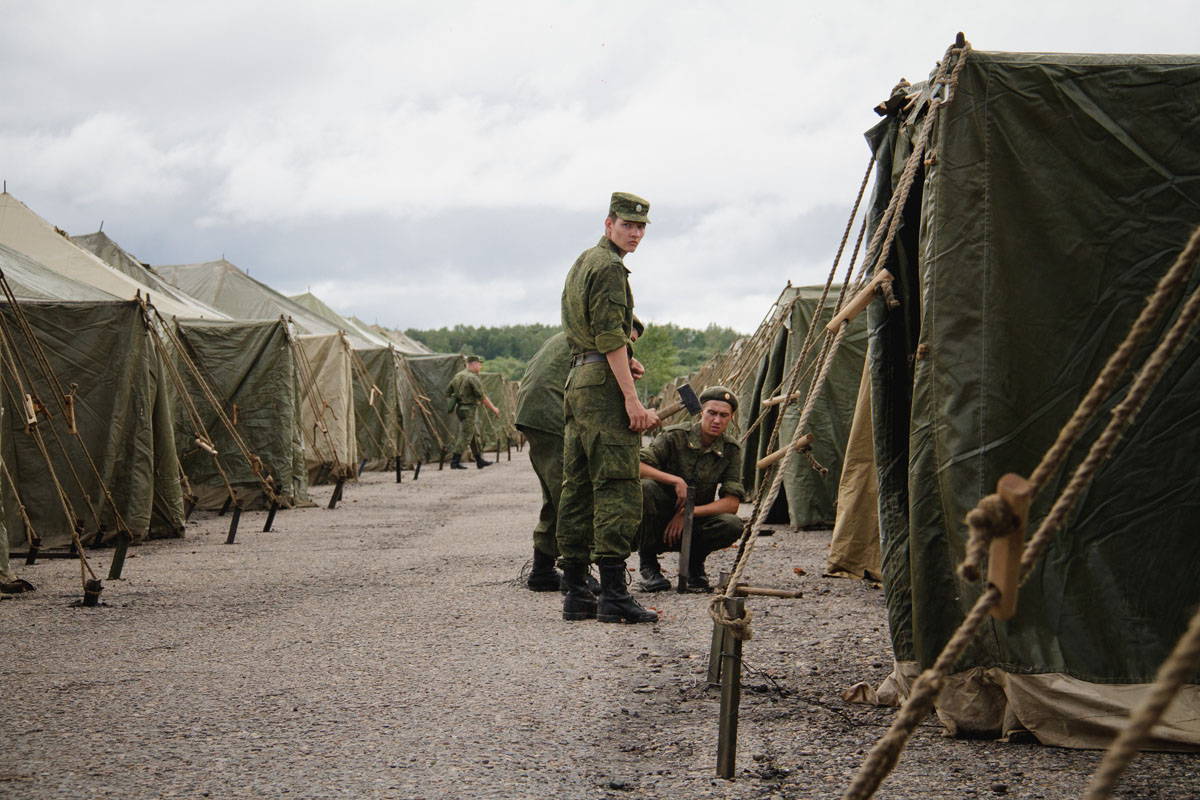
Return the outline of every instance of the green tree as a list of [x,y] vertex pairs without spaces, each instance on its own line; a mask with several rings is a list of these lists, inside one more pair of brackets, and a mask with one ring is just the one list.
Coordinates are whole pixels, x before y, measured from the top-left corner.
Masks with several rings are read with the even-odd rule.
[[646,371],[644,376],[638,383],[638,394],[644,401],[651,395],[659,392],[665,384],[681,374],[677,349],[668,326],[648,324],[644,335],[639,338],[634,349],[635,356],[643,365]]

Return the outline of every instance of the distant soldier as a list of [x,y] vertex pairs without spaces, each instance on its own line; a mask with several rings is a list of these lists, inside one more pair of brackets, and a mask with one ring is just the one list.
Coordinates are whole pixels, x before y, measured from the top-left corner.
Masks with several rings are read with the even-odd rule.
[[[657,414],[641,405],[633,383],[645,370],[629,354],[634,302],[622,256],[635,250],[646,231],[648,202],[630,193],[613,193],[604,234],[597,245],[581,254],[569,271],[562,295],[562,324],[572,358],[564,399],[564,471],[556,534],[567,590],[563,605],[563,619],[578,620],[594,617],[603,622],[655,622],[658,614],[639,605],[626,591],[626,562],[638,531],[642,507],[637,458],[642,433],[658,425]],[[585,581],[592,561],[599,565],[601,594],[598,602]]]
[[[450,469],[467,469],[461,462],[462,455],[471,446],[475,432],[476,406],[481,402],[493,413],[498,416],[500,412],[485,393],[482,381],[478,376],[482,366],[482,359],[478,356],[472,355],[467,357],[467,367],[452,378],[446,394],[455,402],[454,410],[461,424],[455,443]],[[481,469],[491,463],[482,458],[481,448],[477,443],[473,446],[477,468]]]
[[[563,441],[564,417],[563,404],[566,380],[570,369],[571,356],[565,333],[560,332],[550,337],[528,363],[516,399],[515,424],[529,442],[529,459],[541,486],[543,503],[533,535],[534,552],[532,568],[526,586],[533,591],[555,591],[561,588],[561,576],[554,566],[559,553],[556,538],[557,517],[563,478]],[[635,342],[644,330],[643,324],[635,315],[631,337]]]
[[655,437],[651,444],[641,450],[640,463],[643,509],[639,548],[641,587],[646,592],[666,590],[671,585],[662,574],[657,555],[663,552],[680,550],[684,505],[688,486],[695,488],[688,584],[691,589],[706,591],[711,589],[704,568],[704,561],[711,552],[728,546],[739,538],[743,529],[743,522],[736,514],[745,494],[742,482],[740,445],[725,433],[737,406],[737,396],[723,386],[711,386],[699,395],[702,409],[700,421],[669,426]]

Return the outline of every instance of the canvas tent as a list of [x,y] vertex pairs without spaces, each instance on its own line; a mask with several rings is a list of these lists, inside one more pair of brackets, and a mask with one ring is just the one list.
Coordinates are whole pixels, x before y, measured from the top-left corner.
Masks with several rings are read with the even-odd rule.
[[132,299],[139,293],[150,298],[163,315],[189,318],[227,318],[222,314],[195,302],[194,298],[158,284],[153,287],[112,267],[93,254],[77,246],[62,232],[35,214],[9,193],[0,194],[0,243],[20,252],[50,270],[101,290],[119,299]]
[[466,366],[464,357],[460,354],[404,355],[401,365],[406,379],[404,384],[409,391],[400,398],[404,430],[407,437],[405,443],[405,463],[441,461],[449,454],[458,426],[457,416],[448,410],[446,390],[451,379]]
[[157,273],[189,295],[197,297],[237,320],[276,320],[283,316],[303,334],[295,338],[295,359],[301,382],[301,416],[309,483],[319,483],[342,476],[352,477],[356,454],[356,442],[350,342],[336,326],[271,288],[255,280],[231,263],[223,260],[195,264],[155,266]]
[[306,293],[289,298],[360,340],[362,344],[353,347],[355,379],[353,383],[357,453],[357,462],[370,469],[385,469],[393,466],[400,452],[399,443],[400,412],[399,403],[401,376],[398,354],[386,340],[359,323],[341,316],[313,294]]
[[[872,407],[886,596],[898,681],[932,663],[982,588],[957,576],[966,534],[963,518],[1005,473],[1030,474],[1200,219],[1200,57],[972,53],[966,60],[955,95],[942,111],[886,266],[896,277],[897,311],[870,308]],[[1200,343],[1193,337],[1167,372],[1021,590],[1017,614],[1007,622],[990,620],[951,674],[938,705],[939,716],[957,734],[998,736],[1028,729],[1044,743],[1084,747],[1103,746],[1177,640],[1200,598],[1200,544],[1195,522],[1200,503],[1200,474],[1193,468],[1200,432],[1194,424],[1200,392]],[[867,135],[878,161],[873,217],[888,203],[927,106],[929,87],[917,87],[911,108],[902,102]],[[1194,675],[1154,733],[1152,747],[1200,747],[1200,690]],[[1037,497],[1030,513],[1031,530],[1039,523],[1083,453],[1079,451]],[[1102,412],[1084,441],[1089,443],[1107,415]]]

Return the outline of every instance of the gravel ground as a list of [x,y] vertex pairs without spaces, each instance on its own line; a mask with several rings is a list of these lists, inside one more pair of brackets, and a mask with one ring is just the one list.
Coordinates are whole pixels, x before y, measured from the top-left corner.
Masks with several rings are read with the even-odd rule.
[[[39,590],[0,602],[0,680],[6,688],[0,798],[325,797],[454,798],[836,798],[895,711],[847,704],[839,693],[861,679],[877,685],[891,670],[882,593],[869,583],[821,578],[829,532],[782,532],[761,541],[747,577],[752,584],[805,590],[800,600],[750,598],[755,636],[746,646],[735,781],[714,778],[719,694],[704,681],[712,629],[704,596],[666,593],[640,598],[662,614],[656,626],[561,621],[559,595],[529,593],[515,579],[532,552],[530,534],[541,498],[525,452],[484,471],[423,470],[419,480],[368,472],[333,512],[325,508],[331,487],[313,488],[317,508],[279,513],[272,533],[262,533],[263,511],[244,514],[236,545],[224,545],[228,519],[197,514],[182,540],[158,541],[132,549],[122,581],[105,581],[102,607],[79,608],[78,562],[49,559],[17,571]],[[933,716],[917,732],[880,798],[1077,798],[1099,760],[1099,753],[946,738]],[[1120,790],[1123,797],[1191,798],[1200,796],[1195,756],[1142,755]],[[89,553],[97,573],[106,575],[112,551]],[[711,557],[710,573],[731,565],[732,550]]]

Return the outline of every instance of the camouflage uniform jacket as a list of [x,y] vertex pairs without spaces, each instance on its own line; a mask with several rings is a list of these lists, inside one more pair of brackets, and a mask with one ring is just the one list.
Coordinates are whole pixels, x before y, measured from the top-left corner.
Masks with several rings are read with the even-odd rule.
[[642,448],[639,457],[641,462],[667,473],[684,478],[695,490],[695,505],[704,505],[714,501],[719,483],[721,496],[736,495],[741,501],[747,498],[742,482],[740,445],[724,433],[708,448],[704,448],[701,437],[701,423],[678,424],[667,427],[647,446]]
[[521,382],[516,401],[515,422],[520,429],[530,428],[562,437],[564,430],[564,413],[563,404],[566,382],[570,368],[570,352],[565,333],[560,332],[549,338],[529,362]]
[[602,237],[597,245],[581,254],[568,273],[562,296],[562,321],[571,354],[578,355],[591,351],[607,353],[632,344],[631,334],[634,302],[628,279],[629,271],[624,265],[620,252],[608,237]]
[[468,369],[463,369],[452,378],[448,387],[447,394],[455,397],[459,406],[475,405],[481,402],[486,393],[481,379]]

